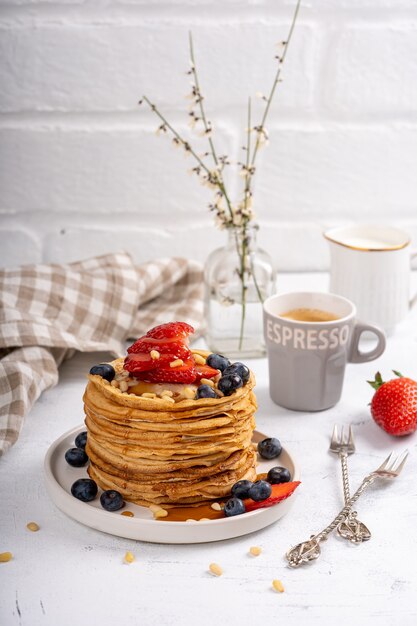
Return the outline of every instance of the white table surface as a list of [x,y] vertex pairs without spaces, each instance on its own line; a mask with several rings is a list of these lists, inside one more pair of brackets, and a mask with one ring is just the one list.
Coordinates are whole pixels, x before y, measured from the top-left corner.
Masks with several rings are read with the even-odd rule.
[[[404,438],[391,438],[376,426],[368,412],[372,391],[366,382],[379,369],[387,379],[393,369],[417,379],[417,317],[414,311],[389,340],[385,354],[374,363],[348,366],[342,400],[335,408],[316,414],[293,413],[278,407],[269,399],[266,359],[254,360],[248,364],[256,372],[259,409],[256,420],[260,430],[278,438],[293,451],[301,466],[302,484],[291,512],[277,523],[253,535],[217,543],[194,545],[163,545],[123,539],[95,531],[68,518],[56,508],[47,495],[43,475],[43,459],[50,444],[64,432],[83,422],[82,396],[87,369],[109,355],[78,355],[62,366],[59,385],[43,394],[28,416],[19,441],[0,462],[0,552],[12,551],[14,560],[0,565],[0,625],[36,626],[111,625],[169,626],[227,624],[241,626],[249,624],[348,624],[409,625],[417,623],[417,434]],[[372,540],[357,547],[332,536],[322,546],[322,556],[310,566],[291,570],[282,556],[288,548],[322,528],[342,506],[340,469],[337,457],[327,452],[333,423],[353,423],[358,453],[349,459],[351,483],[354,488],[368,471],[376,468],[392,449],[398,453],[407,447],[411,454],[403,473],[394,483],[376,485],[358,503],[359,516],[372,530]],[[280,276],[280,289],[326,289],[325,275],[293,275]],[[219,562],[225,573],[218,579],[207,572],[210,562]],[[275,577],[283,582],[286,592],[277,595],[270,586]],[[248,548],[259,544],[264,552],[257,558],[248,556]],[[127,549],[133,552],[137,560],[128,566],[122,560]],[[25,528],[29,520],[39,523],[40,531],[34,534]]]

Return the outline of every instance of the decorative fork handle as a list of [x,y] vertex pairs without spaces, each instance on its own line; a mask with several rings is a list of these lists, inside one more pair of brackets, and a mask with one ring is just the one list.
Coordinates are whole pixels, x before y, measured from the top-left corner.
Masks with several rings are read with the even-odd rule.
[[297,567],[304,563],[317,559],[320,555],[320,542],[325,541],[330,533],[341,523],[345,521],[351,511],[352,506],[369,486],[373,483],[376,478],[376,474],[369,474],[364,479],[359,487],[332,522],[316,535],[312,535],[309,540],[298,544],[286,553],[286,559],[291,567]]
[[348,473],[348,469],[347,458],[348,456],[346,452],[340,451],[339,456],[341,463],[343,484],[344,498],[345,506],[349,502],[350,498],[350,489]]
[[[371,537],[371,533],[364,523],[357,519],[357,512],[352,510],[351,506],[349,512],[344,520],[337,525],[337,533],[343,538],[355,544],[359,544],[370,539]],[[350,499],[350,490],[348,473],[347,454],[346,452],[341,450],[339,453],[339,457],[341,462],[345,506],[348,506]]]

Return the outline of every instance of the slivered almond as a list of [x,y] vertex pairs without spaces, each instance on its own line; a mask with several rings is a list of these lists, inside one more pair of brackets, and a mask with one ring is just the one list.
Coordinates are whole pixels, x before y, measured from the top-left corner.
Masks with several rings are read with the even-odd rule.
[[150,392],[146,392],[141,394],[141,397],[149,399],[153,399],[157,397],[156,394],[157,393]]
[[284,587],[281,581],[277,579],[274,579],[272,582],[272,586],[275,591],[279,593],[285,592],[284,591]]
[[215,502],[211,504],[211,507],[213,510],[220,511],[222,510],[221,505],[217,502]]
[[114,378],[111,382],[111,386],[113,386],[115,388],[119,388],[119,382],[115,379]]
[[123,380],[119,382],[119,387],[120,391],[124,392],[128,390],[129,387],[127,382],[124,380]]
[[159,351],[155,350],[151,350],[150,353],[151,359],[154,360],[158,360],[160,358],[160,354]]
[[209,571],[212,575],[216,576],[220,576],[223,574],[223,570],[222,569],[219,565],[215,563],[211,563],[209,566]]
[[195,363],[200,365],[204,365],[206,364],[206,360],[202,355],[195,353],[193,356]]
[[168,511],[167,511],[158,505],[152,504],[148,507],[152,512],[155,520],[156,519],[168,516]]
[[166,389],[165,389],[161,392],[161,396],[166,395],[172,397],[174,395],[172,390]]
[[261,554],[262,550],[259,546],[252,546],[249,551],[252,556],[258,556]]
[[186,398],[193,399],[195,396],[195,391],[193,388],[189,387],[185,387],[183,390],[182,395],[186,397]]
[[167,401],[171,403],[176,403],[174,399],[174,398],[171,397],[167,395],[162,395],[161,398],[162,400]]
[[200,382],[203,384],[209,385],[209,386],[214,388],[215,385],[211,379],[203,378],[202,378]]
[[184,363],[182,359],[177,359],[169,363],[171,368],[174,368],[183,366]]
[[124,558],[125,562],[130,564],[130,563],[134,562],[135,558],[131,551],[127,551]]

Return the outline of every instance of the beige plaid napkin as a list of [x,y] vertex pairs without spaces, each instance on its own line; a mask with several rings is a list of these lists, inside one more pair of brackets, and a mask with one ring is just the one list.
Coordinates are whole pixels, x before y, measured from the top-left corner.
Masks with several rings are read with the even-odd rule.
[[125,352],[124,340],[134,339],[156,324],[177,319],[187,321],[200,331],[203,315],[203,287],[201,267],[197,263],[180,258],[162,259],[136,267],[128,254],[118,253],[64,265],[34,265],[0,271],[0,456],[17,440],[25,415],[42,392],[58,382],[58,365],[76,351],[109,351],[117,357]]

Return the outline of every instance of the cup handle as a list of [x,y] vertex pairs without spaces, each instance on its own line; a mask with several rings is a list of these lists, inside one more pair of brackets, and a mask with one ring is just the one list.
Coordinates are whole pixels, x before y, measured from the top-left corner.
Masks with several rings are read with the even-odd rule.
[[[386,337],[383,330],[375,326],[361,323],[362,322],[357,322],[354,327],[351,341],[349,357],[349,362],[354,363],[362,363],[371,361],[379,357],[384,352],[386,345]],[[377,346],[372,350],[364,352],[359,349],[359,345],[361,334],[366,331],[369,331],[376,335],[378,339]]]
[[[417,302],[417,292],[411,299],[409,303],[409,308],[411,309]],[[413,260],[415,258],[417,258],[417,250],[412,250],[410,255],[410,259]]]

